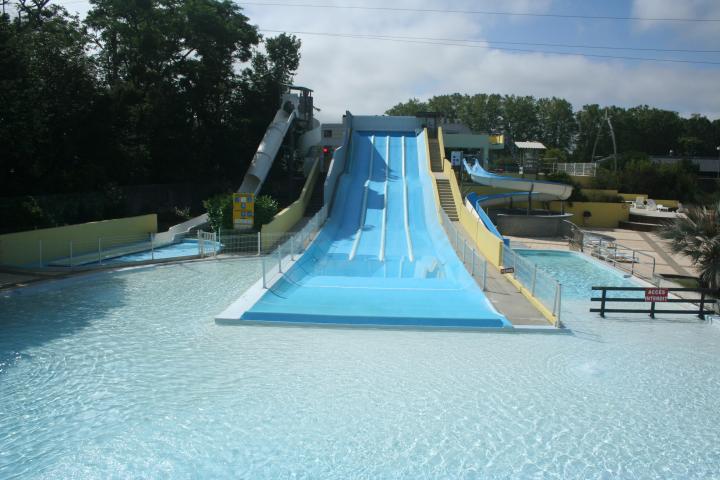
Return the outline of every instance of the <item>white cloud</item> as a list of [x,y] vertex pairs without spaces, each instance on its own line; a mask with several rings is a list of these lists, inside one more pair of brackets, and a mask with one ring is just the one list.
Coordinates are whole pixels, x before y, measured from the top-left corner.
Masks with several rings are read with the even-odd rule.
[[[301,67],[296,82],[315,89],[316,105],[324,110],[319,116],[324,121],[337,121],[346,109],[356,114],[380,114],[397,103],[413,97],[427,98],[433,95],[448,93],[493,93],[564,97],[578,108],[587,103],[612,104],[627,106],[645,104],[683,112],[699,112],[714,117],[720,117],[720,98],[717,93],[720,77],[719,69],[702,69],[691,66],[642,62],[631,64],[619,61],[591,59],[575,56],[515,53],[491,49],[412,44],[385,41],[301,35],[303,41]],[[337,10],[248,8],[247,14],[261,27],[277,29],[444,38],[481,38],[488,22],[481,16],[465,15],[441,15]],[[411,2],[417,8],[432,8],[434,4]],[[456,8],[482,9],[476,5]]]
[[[315,89],[316,105],[324,110],[318,116],[324,121],[337,121],[346,109],[356,114],[380,114],[397,103],[413,97],[425,98],[444,93],[492,93],[564,97],[578,108],[587,103],[612,104],[627,106],[646,104],[686,113],[699,112],[714,118],[720,117],[720,96],[716,93],[720,80],[720,69],[687,65],[644,62],[633,63],[568,56],[515,53],[490,49],[455,47],[329,37],[301,36],[303,41],[301,67],[295,83]],[[445,38],[470,38],[481,40],[488,26],[500,21],[497,17],[477,15],[440,14],[290,7],[245,6],[245,13],[253,24],[269,29]],[[720,17],[720,0],[634,0],[632,15],[659,18],[674,17]],[[453,9],[476,10],[496,10],[541,13],[552,10],[552,0],[468,1],[453,3]],[[642,28],[671,28],[680,35],[696,35],[693,30],[710,26],[716,39],[720,40],[720,31],[716,24],[646,23]],[[426,0],[404,0],[391,5],[403,8],[438,8],[442,3]],[[348,4],[347,0],[336,0],[337,4]],[[371,5],[384,5],[378,1]]]
[[[632,8],[633,16],[644,18],[681,18],[691,19],[695,18],[706,19],[720,19],[720,2],[716,0],[634,0]],[[641,31],[653,29],[671,31],[682,37],[691,39],[711,41],[716,44],[720,37],[720,28],[717,22],[677,22],[655,21],[638,21],[637,26]]]

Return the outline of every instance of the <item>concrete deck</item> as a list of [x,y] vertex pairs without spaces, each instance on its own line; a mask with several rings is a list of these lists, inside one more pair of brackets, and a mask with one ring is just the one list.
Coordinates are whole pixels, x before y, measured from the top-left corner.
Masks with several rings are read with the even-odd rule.
[[[487,270],[487,282],[485,294],[496,309],[502,313],[514,326],[521,327],[528,326],[549,327],[554,328],[548,321],[513,284],[503,277],[496,268],[488,263]],[[459,222],[453,222],[458,231],[462,234],[468,245],[472,245],[472,241],[467,235]],[[474,278],[482,289],[482,276],[478,275]],[[455,251],[462,260],[462,252]],[[481,266],[475,266],[479,271]]]

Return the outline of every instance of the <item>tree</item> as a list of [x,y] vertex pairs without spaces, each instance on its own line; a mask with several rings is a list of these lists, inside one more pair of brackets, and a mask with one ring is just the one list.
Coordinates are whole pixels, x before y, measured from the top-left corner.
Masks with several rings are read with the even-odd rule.
[[389,109],[385,113],[386,115],[397,116],[413,116],[421,112],[428,111],[428,105],[416,98],[412,98],[405,103],[399,103]]
[[15,195],[55,191],[72,191],[96,175],[97,166],[91,162],[100,156],[99,145],[94,141],[102,127],[90,121],[97,107],[98,93],[93,62],[86,55],[89,39],[78,18],[70,15],[60,7],[40,2],[21,2],[22,17],[10,20],[9,16],[0,16],[0,140],[5,149],[0,159],[0,179],[4,187],[3,195]]
[[540,132],[538,125],[538,108],[534,98],[531,96],[520,96],[510,95],[503,98],[503,117],[505,130],[509,137],[510,142],[531,140],[538,139]]
[[677,218],[658,232],[661,237],[670,240],[672,250],[676,253],[681,253],[690,257],[694,265],[700,272],[700,281],[702,286],[715,289],[720,288],[720,202],[711,208],[704,207],[690,207],[685,217]]
[[566,150],[571,147],[577,128],[571,104],[566,100],[553,97],[551,98],[542,98],[537,100],[537,117],[540,131],[538,139],[548,147],[553,147]]

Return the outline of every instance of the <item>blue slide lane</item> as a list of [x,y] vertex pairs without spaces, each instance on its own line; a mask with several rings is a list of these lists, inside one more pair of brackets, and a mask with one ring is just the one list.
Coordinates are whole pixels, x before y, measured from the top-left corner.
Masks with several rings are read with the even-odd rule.
[[[438,219],[426,153],[424,134],[374,131],[353,133],[346,172],[340,177],[334,205],[327,222],[305,254],[241,317],[248,321],[275,323],[450,328],[510,328],[511,324],[491,304],[457,257]],[[408,229],[405,227],[404,184],[408,187]],[[404,142],[405,146],[405,178],[402,174],[402,148]],[[364,213],[362,209],[367,184],[368,188]],[[410,258],[408,234],[414,258]],[[382,251],[383,235],[385,247]]]

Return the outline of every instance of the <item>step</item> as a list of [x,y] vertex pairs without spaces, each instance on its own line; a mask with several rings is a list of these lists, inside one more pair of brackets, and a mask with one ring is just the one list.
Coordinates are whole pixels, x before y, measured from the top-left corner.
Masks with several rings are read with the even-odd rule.
[[673,221],[673,218],[656,216],[646,215],[637,215],[631,213],[629,216],[629,221],[632,222],[648,224],[663,225],[669,222]]
[[658,229],[662,226],[657,224],[651,223],[647,223],[631,221],[619,221],[619,228],[630,230],[639,231],[650,232]]

